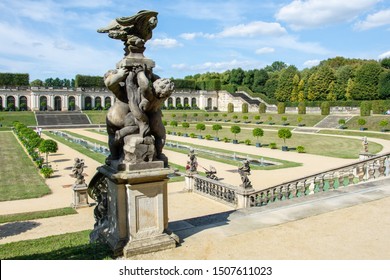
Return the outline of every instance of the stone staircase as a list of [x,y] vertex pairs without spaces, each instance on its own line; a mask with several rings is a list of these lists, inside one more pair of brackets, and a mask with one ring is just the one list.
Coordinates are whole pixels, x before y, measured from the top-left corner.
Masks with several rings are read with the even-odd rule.
[[44,128],[62,128],[60,127],[68,128],[87,127],[92,126],[89,118],[85,114],[80,111],[64,112],[50,111],[48,112],[35,112],[35,116],[37,121],[37,126]]
[[340,126],[338,122],[339,122],[340,119],[345,119],[346,121],[346,122],[352,118],[352,116],[340,115],[329,115],[315,125],[314,126],[314,127],[319,128],[337,128]]

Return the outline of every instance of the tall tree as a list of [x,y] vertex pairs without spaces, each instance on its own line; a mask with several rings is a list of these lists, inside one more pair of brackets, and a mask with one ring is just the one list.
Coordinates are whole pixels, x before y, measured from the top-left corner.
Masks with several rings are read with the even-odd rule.
[[379,89],[379,98],[382,99],[390,99],[390,71],[385,71],[379,75],[379,83],[378,85]]
[[299,88],[300,78],[298,74],[295,74],[292,81],[293,85],[291,96],[289,100],[293,102],[298,101],[299,97],[298,98],[299,92]]
[[317,71],[310,77],[308,85],[308,99],[311,100],[326,100],[328,95],[328,91],[330,83],[335,80],[334,74],[332,69],[328,66],[320,66]]
[[266,70],[268,72],[277,72],[282,71],[282,70],[287,68],[287,66],[284,62],[280,61],[276,61],[274,62],[270,65],[267,66],[263,69]]
[[281,71],[281,74],[279,78],[278,86],[275,93],[275,97],[278,101],[282,102],[289,101],[292,93],[293,87],[293,82],[294,76],[298,74],[298,69],[294,66],[292,65]]
[[351,91],[351,95],[352,99],[357,100],[374,100],[379,98],[379,93],[378,89],[379,77],[383,69],[378,62],[374,61],[370,61],[363,64],[357,69],[354,81],[354,86]]
[[265,93],[265,92],[264,88],[266,83],[269,78],[268,72],[263,69],[255,69],[254,71],[253,84],[251,88],[253,92]]
[[237,85],[241,85],[243,84],[243,80],[245,76],[245,73],[243,69],[239,68],[235,69],[232,69],[230,77],[230,83],[233,84]]

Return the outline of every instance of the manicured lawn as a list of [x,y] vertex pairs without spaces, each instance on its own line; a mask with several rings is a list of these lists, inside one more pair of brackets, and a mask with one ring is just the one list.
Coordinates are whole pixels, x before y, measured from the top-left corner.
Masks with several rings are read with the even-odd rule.
[[387,120],[389,124],[385,127],[384,128],[388,130],[390,130],[390,116],[388,115],[377,115],[373,116],[369,116],[365,117],[355,116],[349,120],[346,124],[348,130],[359,130],[360,128],[360,124],[359,126],[358,121],[360,119],[364,119],[366,122],[366,124],[362,126],[368,130],[366,131],[380,132],[382,128],[379,124],[381,120]]
[[0,132],[0,157],[2,158],[2,162],[0,170],[0,201],[16,200],[41,197],[51,192],[49,188],[45,183],[44,179],[39,175],[39,171],[23,149],[12,132]]
[[107,112],[107,110],[96,111],[92,110],[84,110],[83,113],[84,113],[89,117],[90,121],[94,124],[105,124],[106,121],[105,120]]
[[[276,143],[279,149],[284,145],[290,147],[304,146],[306,153],[341,158],[349,158],[353,159],[358,158],[362,148],[361,140],[332,136],[296,133],[292,132],[292,137],[286,140],[286,143],[281,139],[278,136],[277,130],[264,130],[264,136],[259,138],[259,142],[263,144]],[[252,132],[253,128],[246,128],[242,127],[240,133],[236,135],[237,140],[242,144],[246,139],[250,140],[252,145],[257,141],[255,137],[253,137]],[[215,131],[213,131],[211,126],[206,126],[206,130],[201,132],[195,130],[195,125],[194,125],[187,129],[187,133],[193,133],[202,135],[203,137],[208,134],[215,137]],[[218,132],[219,139],[228,138],[229,140],[234,139],[234,135],[230,131],[230,127],[233,125],[224,125],[223,129]],[[381,151],[383,147],[379,144],[371,142],[369,146],[369,152],[373,153],[377,153]],[[184,132],[183,127],[169,127],[168,130],[179,132]],[[212,140],[205,140],[205,146],[207,146],[207,141],[214,141]],[[183,136],[183,142],[185,142],[185,138]]]
[[0,124],[3,124],[2,125],[1,129],[5,130],[5,129],[9,130],[11,128],[14,121],[18,121],[26,125],[27,126],[36,126],[36,120],[33,112],[29,111],[22,112],[18,112],[18,111],[14,112],[10,111],[12,112],[0,112]]
[[3,223],[32,220],[46,218],[58,216],[62,216],[66,215],[77,214],[77,212],[74,208],[68,207],[64,208],[56,209],[49,210],[32,212],[13,214],[4,215],[0,215],[0,224]]
[[36,239],[9,243],[0,245],[0,259],[3,260],[81,260],[93,260],[112,259],[111,251],[106,245],[98,243],[94,244],[89,243],[89,236],[90,230],[78,232],[52,236]]

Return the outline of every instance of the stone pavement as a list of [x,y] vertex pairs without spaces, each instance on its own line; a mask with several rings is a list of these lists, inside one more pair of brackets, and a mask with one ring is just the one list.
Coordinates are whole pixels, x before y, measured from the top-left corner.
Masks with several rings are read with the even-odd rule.
[[[168,199],[170,226],[183,240],[182,245],[175,249],[136,257],[140,259],[390,259],[390,237],[390,179],[385,179],[351,188],[326,193],[315,198],[307,198],[299,203],[293,203],[286,201],[282,204],[253,209],[237,210],[196,194],[183,192],[184,182],[169,183],[168,188],[169,192]],[[100,164],[59,143],[59,151],[49,157],[56,170],[54,178],[47,179],[47,183],[52,190],[52,194],[42,198],[19,201],[0,202],[0,215],[57,208],[69,206],[72,201],[72,191],[70,187],[74,180],[69,176],[74,157],[84,158],[87,166],[85,170],[87,183]],[[21,240],[30,239],[76,231],[93,229],[93,207],[78,209],[78,214],[74,215],[0,225],[0,244]],[[337,166],[349,161],[283,152],[283,156],[291,157],[293,161],[302,162],[304,166],[282,170],[284,175],[280,177],[281,169],[268,176],[270,171],[263,171],[258,176],[254,171],[250,178],[258,187],[262,187],[261,182],[266,181],[267,185],[286,180],[294,176],[302,177],[306,173],[311,174],[314,170]],[[221,166],[216,167],[220,176],[220,172],[227,182],[235,184],[237,174],[227,171],[237,167]],[[187,159],[185,154],[167,153],[171,161],[181,164]],[[224,144],[224,149],[239,150],[249,147],[243,145]],[[97,134],[87,131],[77,133],[92,134],[97,140]],[[209,141],[209,145],[214,144],[220,147],[221,143]],[[216,166],[216,162],[204,162],[205,167],[210,163]],[[268,149],[261,149],[265,152],[272,151]]]

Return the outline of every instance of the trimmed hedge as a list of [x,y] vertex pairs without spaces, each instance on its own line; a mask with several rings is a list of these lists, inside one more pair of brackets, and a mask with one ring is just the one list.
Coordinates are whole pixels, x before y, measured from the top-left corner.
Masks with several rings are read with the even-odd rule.
[[321,105],[321,115],[329,115],[330,113],[330,102],[326,101],[324,102],[322,102]]
[[261,114],[262,113],[266,113],[266,109],[267,107],[264,103],[260,103],[259,108],[259,113]]
[[242,113],[248,113],[248,103],[243,103],[242,106]]
[[286,107],[284,102],[279,102],[277,105],[278,114],[284,114],[285,112]]
[[25,73],[0,73],[0,86],[29,86],[29,74]]
[[371,102],[367,101],[363,101],[362,103],[361,101],[360,110],[360,115],[363,116],[370,116],[371,114],[371,104],[372,106]]
[[300,102],[298,105],[298,114],[306,114],[306,106],[304,102]]

